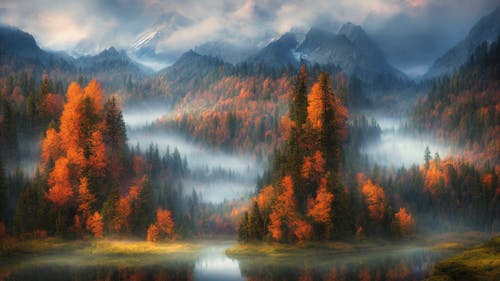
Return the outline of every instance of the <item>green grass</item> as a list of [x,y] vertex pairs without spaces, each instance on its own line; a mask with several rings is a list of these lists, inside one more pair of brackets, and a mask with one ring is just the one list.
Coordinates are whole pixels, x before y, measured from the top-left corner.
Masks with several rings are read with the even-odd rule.
[[441,280],[500,280],[500,236],[497,236],[486,243],[480,246],[475,247],[465,251],[463,253],[444,260],[438,263],[434,268],[431,276],[428,280],[436,281]]
[[14,255],[33,254],[47,253],[56,252],[63,252],[72,251],[88,245],[88,242],[82,241],[75,242],[70,240],[66,240],[52,237],[51,238],[37,239],[20,241],[15,239],[10,238],[5,240],[0,243],[0,257],[6,257]]
[[9,245],[7,250],[0,252],[0,280],[3,280],[2,276],[7,276],[14,271],[22,270],[26,268],[59,266],[84,267],[97,267],[105,265],[111,267],[132,267],[155,266],[160,264],[185,262],[193,264],[206,242],[198,241],[169,241],[153,243],[135,240],[92,239],[88,240],[66,240],[55,238],[46,238],[42,239],[18,241],[10,238],[4,245]]
[[352,251],[359,247],[368,248],[373,247],[373,244],[368,243],[356,244],[344,242],[311,242],[295,244],[263,243],[239,243],[232,247],[226,250],[226,254],[233,257],[246,256],[260,256],[279,257],[281,256],[286,257],[298,255],[304,256],[302,255],[317,254],[323,252],[341,251],[344,252]]
[[67,240],[56,238],[46,238],[42,239],[18,241],[14,239],[9,241],[5,241],[0,249],[0,257],[21,256],[23,255],[36,254],[67,253],[91,255],[147,255],[181,253],[191,253],[195,252],[201,248],[201,244],[184,241],[177,241],[159,242],[155,243],[142,241],[128,240],[97,239],[85,240]]
[[105,240],[95,240],[91,242],[89,246],[81,250],[84,253],[106,255],[136,255],[157,254],[186,253],[193,253],[200,249],[201,246],[195,243],[186,242],[182,241],[160,242],[155,243],[142,241],[118,240]]

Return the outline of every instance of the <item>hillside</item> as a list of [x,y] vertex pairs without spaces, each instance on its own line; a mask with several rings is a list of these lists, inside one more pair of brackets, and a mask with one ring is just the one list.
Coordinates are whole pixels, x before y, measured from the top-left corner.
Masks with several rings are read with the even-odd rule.
[[478,47],[466,63],[457,71],[451,75],[437,80],[429,94],[416,105],[412,117],[413,126],[422,132],[432,132],[440,141],[455,145],[465,150],[464,157],[495,168],[498,172],[500,168],[500,148],[497,143],[500,138],[500,85],[498,63],[500,59],[500,41],[498,38],[491,44],[484,43]]
[[486,42],[490,43],[496,40],[499,35],[500,37],[500,7],[497,7],[494,11],[480,19],[470,30],[466,37],[460,42],[436,60],[424,76],[424,78],[429,78],[438,77],[442,75],[450,74],[457,70],[462,64],[466,63],[469,58],[480,44]]

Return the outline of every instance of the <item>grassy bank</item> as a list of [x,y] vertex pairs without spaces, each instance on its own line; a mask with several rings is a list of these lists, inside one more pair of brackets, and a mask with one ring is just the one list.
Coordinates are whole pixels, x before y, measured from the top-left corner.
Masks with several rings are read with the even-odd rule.
[[497,236],[485,244],[469,249],[458,255],[444,260],[438,263],[434,268],[431,277],[427,280],[431,281],[460,280],[500,280],[500,236]]
[[274,258],[294,256],[306,256],[310,254],[347,254],[363,252],[378,251],[382,249],[386,250],[408,248],[428,248],[436,250],[441,250],[460,251],[477,244],[488,239],[488,234],[476,232],[469,232],[465,233],[448,233],[436,235],[423,236],[410,240],[402,240],[394,241],[381,239],[377,240],[372,239],[368,240],[348,240],[341,242],[310,242],[294,244],[267,243],[263,242],[257,243],[239,243],[225,251],[227,255],[233,257],[267,257]]
[[152,254],[191,253],[198,251],[203,246],[198,243],[194,243],[186,241],[173,241],[152,243],[143,241],[127,240],[98,239],[84,240],[67,240],[56,238],[46,238],[42,239],[18,241],[12,240],[4,244],[0,251],[0,257],[7,258],[11,256],[18,256],[36,254],[66,253],[92,255],[141,255]]

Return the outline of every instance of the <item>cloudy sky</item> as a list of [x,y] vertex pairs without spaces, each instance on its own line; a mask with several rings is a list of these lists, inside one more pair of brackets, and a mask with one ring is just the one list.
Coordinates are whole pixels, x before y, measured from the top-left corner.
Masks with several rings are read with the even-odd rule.
[[498,6],[498,0],[295,0],[288,1],[274,0],[212,0],[208,1],[188,0],[121,0],[51,1],[1,0],[0,5],[0,22],[18,27],[32,34],[42,47],[55,50],[90,52],[110,46],[128,49],[159,31],[161,35],[153,44],[157,51],[177,54],[208,41],[221,40],[243,46],[261,46],[285,32],[295,29],[307,31],[312,25],[336,31],[342,23],[349,21],[362,26],[380,45],[390,63],[410,74],[423,72],[433,60],[464,37],[471,26],[481,17]]

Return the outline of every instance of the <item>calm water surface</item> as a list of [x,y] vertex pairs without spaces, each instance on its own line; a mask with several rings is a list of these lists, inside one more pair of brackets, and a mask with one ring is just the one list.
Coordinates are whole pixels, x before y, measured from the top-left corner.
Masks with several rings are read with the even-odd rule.
[[318,255],[311,252],[298,258],[285,257],[264,259],[253,257],[241,259],[233,259],[225,255],[225,250],[235,242],[223,242],[205,243],[201,250],[193,254],[180,254],[131,256],[100,256],[74,253],[68,254],[51,254],[18,258],[14,260],[0,260],[0,280],[211,280],[215,281],[236,280],[420,280],[426,277],[433,264],[452,253],[433,250],[425,247],[389,246],[389,250],[384,249],[365,251],[361,250],[348,253],[335,253]]

